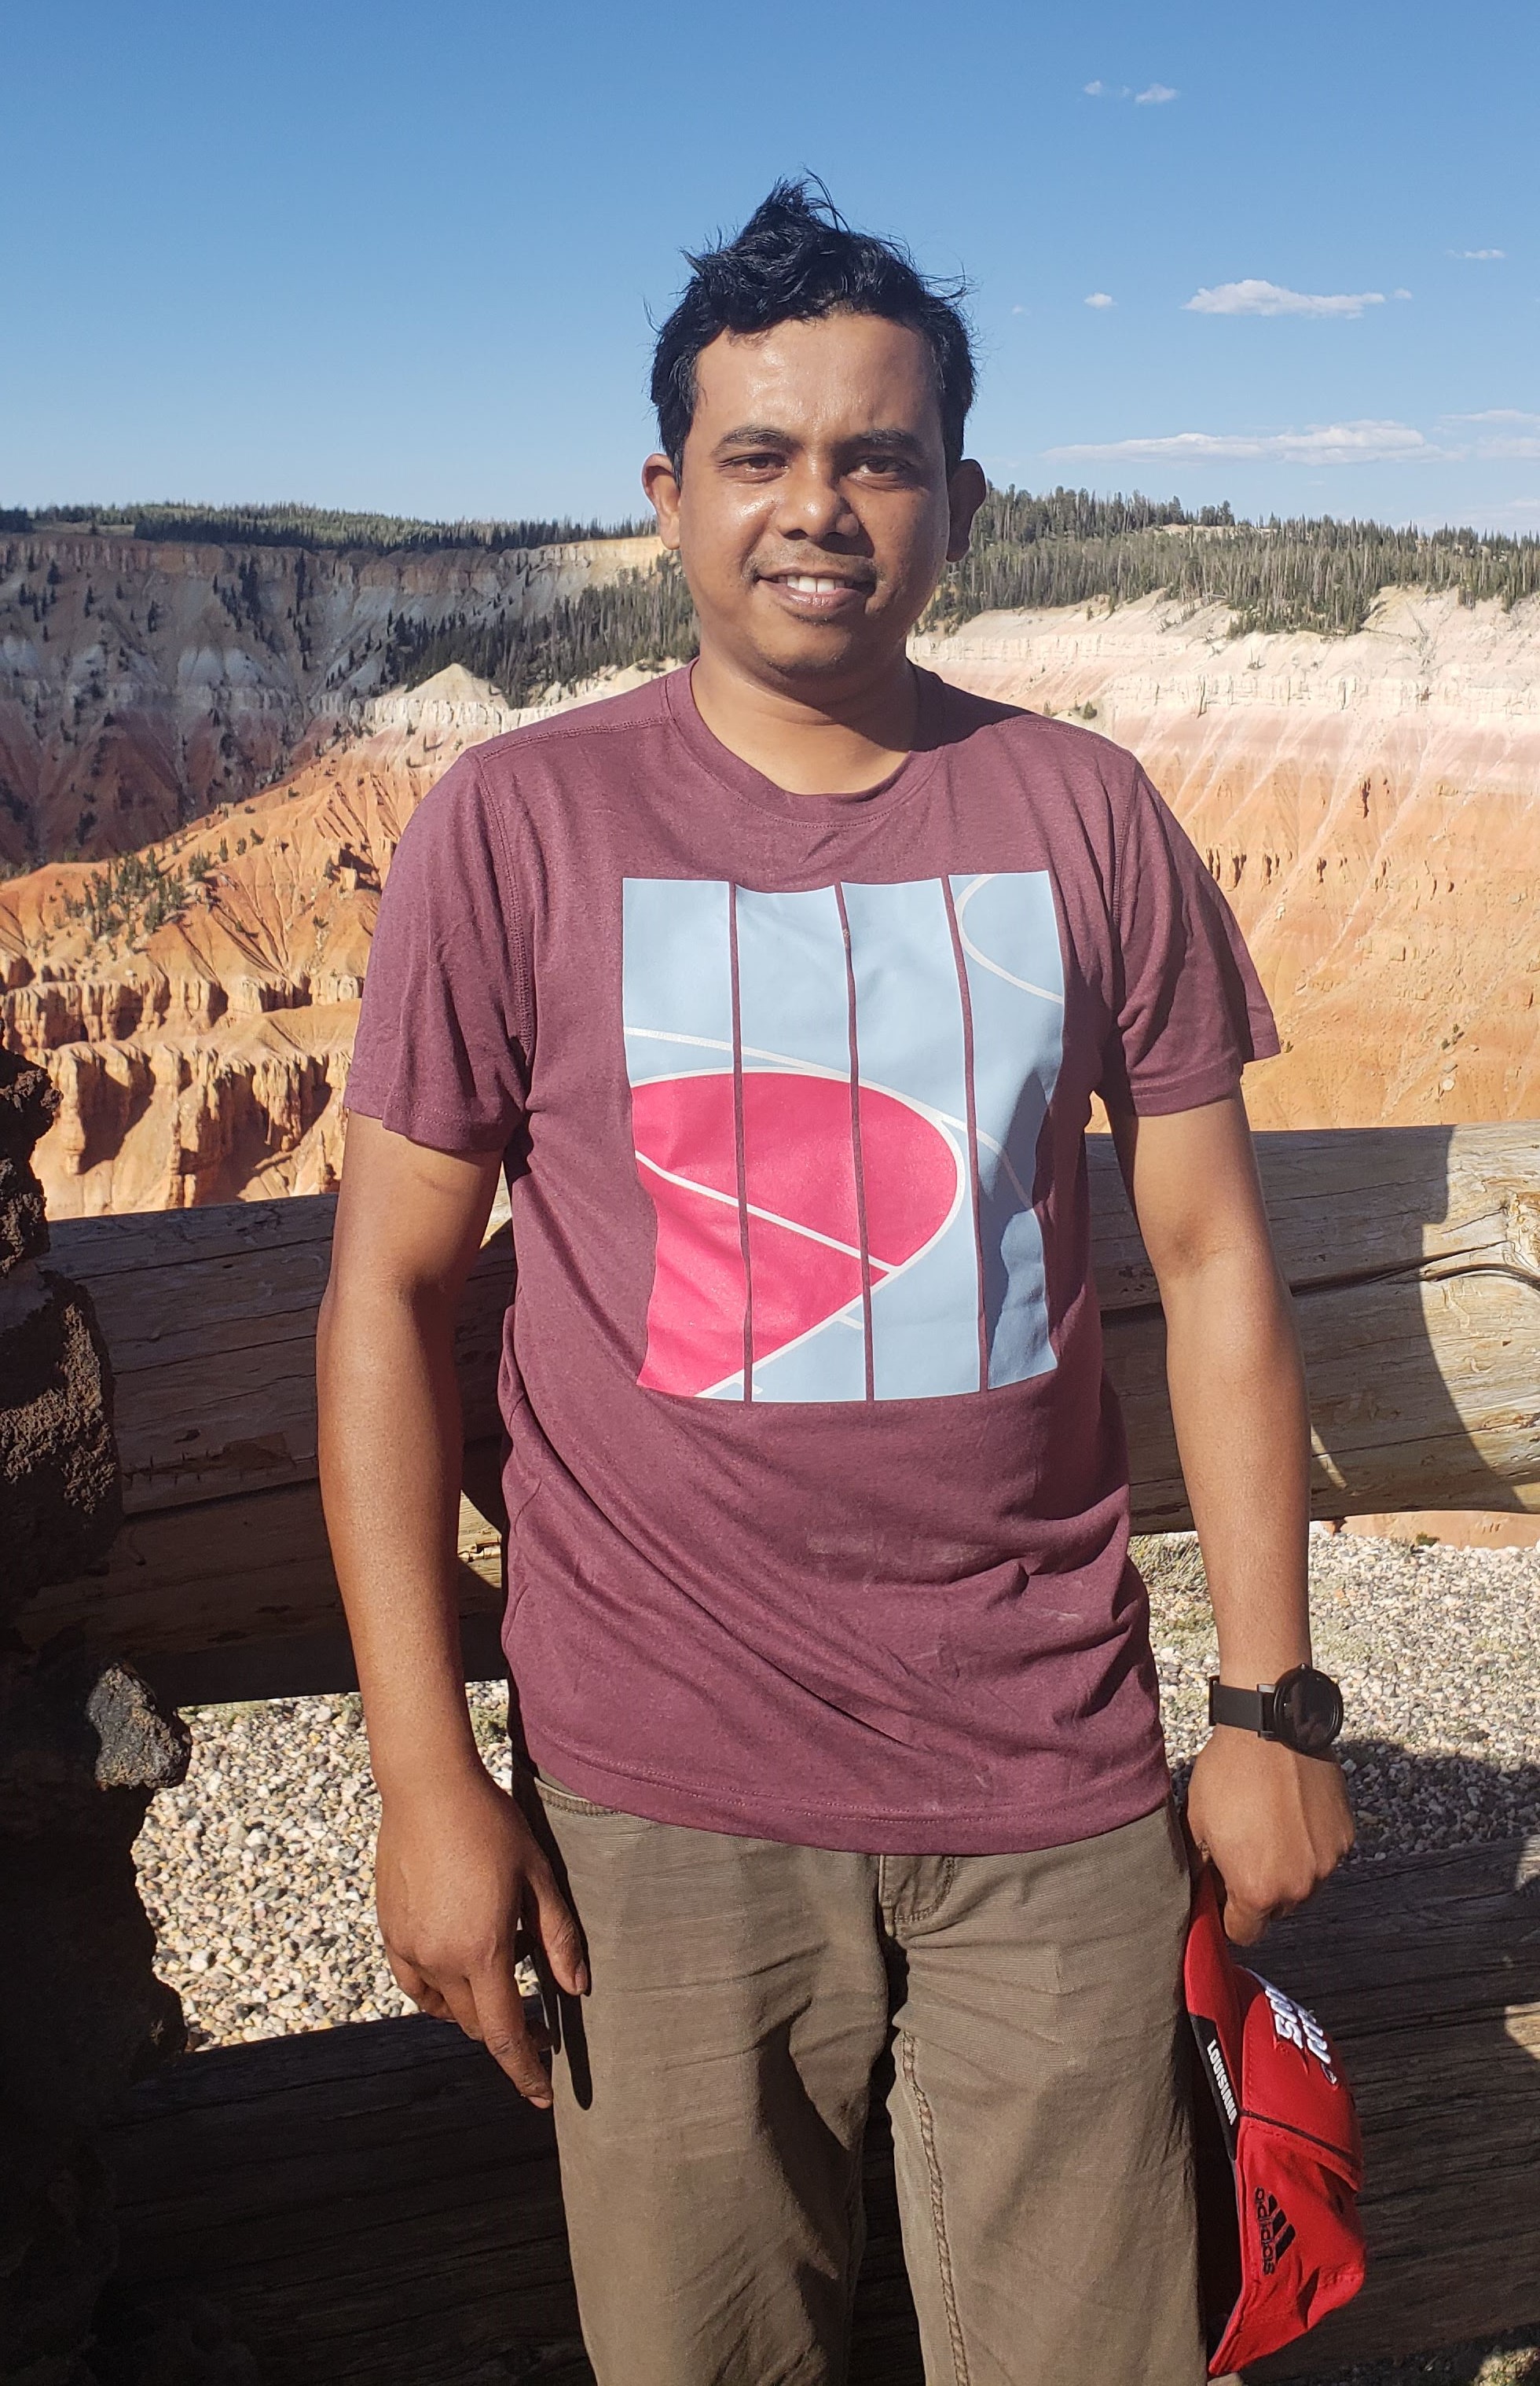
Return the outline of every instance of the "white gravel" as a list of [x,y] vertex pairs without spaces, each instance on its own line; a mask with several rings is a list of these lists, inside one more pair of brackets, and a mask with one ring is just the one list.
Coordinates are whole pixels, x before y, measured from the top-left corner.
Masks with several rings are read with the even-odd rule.
[[[1314,1661],[1342,1682],[1346,1714],[1342,1748],[1358,1824],[1353,1864],[1496,1840],[1540,1828],[1540,1550],[1460,1547],[1363,1538],[1317,1526],[1310,1537]],[[1189,1535],[1142,1540],[1135,1549],[1151,1588],[1153,1630],[1170,1754],[1179,1773],[1206,1738],[1207,1682],[1218,1661],[1196,1538]]]
[[[182,1996],[195,2047],[254,2039],[408,2012],[377,1946],[369,1861],[378,1811],[357,1696],[335,1696],[190,1711],[195,1750],[186,1783],[155,1800],[137,1848],[143,1894],[159,1936],[158,1971]],[[1359,1820],[1358,1861],[1501,1838],[1540,1827],[1540,1551],[1418,1547],[1317,1531],[1310,1543],[1317,1660],[1343,1680],[1349,1715],[1345,1744]],[[1173,1764],[1188,1758],[1201,1742],[1212,1633],[1195,1540],[1179,1535],[1138,1545],[1153,1594],[1154,1631]],[[476,1730],[494,1772],[507,1780],[504,1688],[493,1682],[471,1690]]]

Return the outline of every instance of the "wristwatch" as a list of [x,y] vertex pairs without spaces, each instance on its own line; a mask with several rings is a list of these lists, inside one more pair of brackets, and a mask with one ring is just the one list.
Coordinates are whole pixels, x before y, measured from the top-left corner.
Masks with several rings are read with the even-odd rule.
[[1209,1680],[1208,1718],[1210,1725],[1223,1725],[1256,1732],[1261,1739],[1277,1741],[1301,1754],[1322,1754],[1339,1736],[1345,1719],[1342,1695],[1336,1681],[1309,1665],[1290,1668],[1275,1684],[1258,1686],[1254,1691],[1227,1686],[1215,1677]]

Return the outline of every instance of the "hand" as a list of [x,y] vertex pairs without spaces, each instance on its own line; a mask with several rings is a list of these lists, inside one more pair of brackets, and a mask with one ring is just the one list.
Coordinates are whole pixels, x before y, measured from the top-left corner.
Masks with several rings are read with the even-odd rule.
[[532,1829],[512,1800],[477,1764],[449,1784],[385,1802],[376,1853],[376,1908],[391,1969],[404,1992],[428,2015],[457,2022],[467,2035],[483,2043],[527,2101],[545,2109],[552,2103],[550,2081],[541,2059],[541,2041],[526,2019],[515,1975],[516,1939],[520,1932],[537,1943],[558,1986],[571,1995],[586,1994],[589,1983],[581,1934]]
[[1195,1762],[1186,1803],[1186,1826],[1200,1855],[1211,1862],[1220,1877],[1227,1936],[1238,1944],[1250,1944],[1260,1937],[1269,1923],[1302,1904],[1331,1874],[1354,1843],[1354,1824],[1342,1774],[1333,1757],[1301,1756],[1283,1745],[1229,1727],[1217,1727]]

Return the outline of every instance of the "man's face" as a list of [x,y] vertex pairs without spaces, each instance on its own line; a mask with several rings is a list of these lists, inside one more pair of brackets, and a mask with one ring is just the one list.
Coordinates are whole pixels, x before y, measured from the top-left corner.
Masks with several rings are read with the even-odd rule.
[[836,314],[809,321],[786,321],[760,334],[720,334],[697,358],[695,408],[678,480],[664,457],[650,458],[644,477],[666,544],[678,549],[707,646],[758,682],[813,696],[858,686],[894,659],[931,596],[947,555],[960,554],[984,483],[976,465],[963,464],[948,487],[934,367],[928,343],[912,329],[865,314]]

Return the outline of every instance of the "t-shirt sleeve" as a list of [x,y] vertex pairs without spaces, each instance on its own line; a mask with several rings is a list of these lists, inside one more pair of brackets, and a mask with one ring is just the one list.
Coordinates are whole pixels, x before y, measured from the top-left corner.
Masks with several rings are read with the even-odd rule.
[[1142,772],[1138,772],[1116,859],[1112,910],[1116,947],[1116,1014],[1104,1051],[1100,1092],[1108,1108],[1153,1116],[1218,1101],[1237,1089],[1246,1062],[1274,1056],[1281,1049],[1272,1013],[1236,923],[1222,894],[1174,816]]
[[388,1128],[418,1143],[449,1152],[503,1150],[524,1113],[532,1036],[532,998],[516,907],[506,896],[498,832],[473,754],[454,764],[407,823],[387,876],[367,968],[362,1007],[345,1098],[347,1110],[377,1118]]

